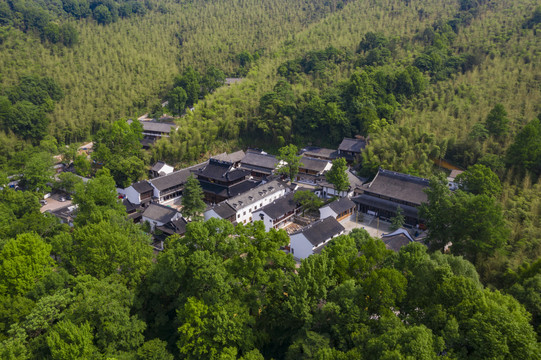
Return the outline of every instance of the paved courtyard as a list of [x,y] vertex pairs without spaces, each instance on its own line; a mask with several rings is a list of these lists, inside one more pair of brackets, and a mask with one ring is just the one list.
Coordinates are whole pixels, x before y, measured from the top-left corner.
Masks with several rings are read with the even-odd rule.
[[379,220],[375,217],[370,215],[359,213],[360,214],[355,214],[350,217],[345,219],[339,222],[345,227],[347,233],[351,232],[354,228],[360,228],[364,229],[373,237],[381,238],[382,234],[386,234],[391,232],[390,227],[390,223],[385,221]]
[[[71,205],[72,201],[65,198],[67,194],[57,193],[53,193],[50,197],[46,199],[47,203],[46,205],[41,206],[40,211],[40,212],[44,213],[46,211],[54,211],[60,208]],[[64,201],[60,200],[64,199]]]

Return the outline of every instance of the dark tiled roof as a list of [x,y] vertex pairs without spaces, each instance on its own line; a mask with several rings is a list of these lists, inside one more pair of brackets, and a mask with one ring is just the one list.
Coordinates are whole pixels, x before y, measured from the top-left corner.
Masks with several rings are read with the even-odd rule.
[[291,192],[286,195],[257,210],[263,212],[268,215],[272,219],[276,219],[287,213],[288,213],[294,210],[298,207],[297,203],[294,200],[294,192]]
[[132,187],[140,194],[142,194],[148,192],[153,191],[153,188],[148,181],[144,180],[133,184],[132,183]]
[[240,162],[245,156],[245,155],[244,151],[240,150],[230,154],[225,153],[225,152],[214,156],[211,158],[222,161],[226,161],[234,164],[235,163]]
[[303,234],[313,246],[317,246],[329,239],[339,234],[346,229],[333,217],[328,217],[322,220],[319,220],[305,227],[298,232]]
[[360,139],[344,138],[340,145],[339,146],[339,150],[342,151],[355,152],[360,153],[366,146],[366,140],[364,139]]
[[362,187],[365,191],[412,203],[419,205],[422,203],[427,201],[427,196],[423,190],[429,186],[429,181],[426,179],[414,176],[386,170],[380,169],[378,173],[371,183]]
[[187,221],[183,218],[179,218],[179,219],[172,221],[172,223],[177,231],[175,232],[182,235],[186,233],[186,231]]
[[157,222],[165,223],[169,222],[178,212],[178,211],[172,208],[162,205],[154,203],[151,203],[145,210],[143,213],[143,216],[152,220],[159,221]]
[[143,138],[140,142],[141,143],[143,147],[149,147],[153,145],[156,140],[156,138],[147,139]]
[[55,216],[66,221],[70,221],[74,218],[76,213],[77,207],[76,205],[70,204],[54,210],[50,210],[47,212],[49,212]]
[[348,210],[355,207],[355,203],[348,198],[344,197],[334,201],[327,205],[336,213],[339,214]]
[[391,236],[383,237],[382,240],[384,242],[387,249],[397,252],[404,246],[408,245],[412,241],[405,235],[400,233],[400,234],[393,235]]
[[159,173],[165,165],[167,165],[166,163],[162,161],[157,161],[153,166],[151,170],[155,171],[155,172]]
[[246,192],[259,185],[260,182],[252,180],[246,180],[238,183],[234,185],[228,187],[224,185],[217,184],[204,181],[200,182],[202,188],[204,192],[208,193],[212,193],[222,197],[228,198],[236,196]]
[[392,212],[396,212],[398,205],[404,210],[404,215],[416,219],[418,216],[418,208],[402,204],[396,204],[398,203],[389,200],[383,199],[373,196],[366,194],[362,194],[358,196],[351,199],[356,203],[365,205],[372,206],[384,210]]
[[192,171],[205,165],[207,163],[205,162],[183,169],[179,170],[165,176],[160,177],[150,180],[150,183],[155,186],[158,190],[162,191],[172,187],[184,184],[192,172]]
[[237,169],[232,169],[232,163],[211,158],[206,166],[194,172],[196,175],[204,177],[211,179],[222,181],[233,181],[238,180],[245,177],[249,175],[249,171],[245,170]]
[[143,131],[148,131],[164,133],[169,133],[174,129],[178,126],[177,125],[173,123],[156,122],[152,121],[141,121],[142,127],[143,127]]
[[338,157],[338,153],[337,150],[333,149],[314,147],[307,147],[303,149],[302,150],[302,154],[306,156],[313,157],[330,159],[334,159]]
[[252,167],[256,167],[265,169],[270,170],[275,170],[276,165],[279,161],[274,156],[267,154],[263,154],[259,152],[252,150],[247,150],[245,157],[241,161],[241,165],[249,168]]
[[127,199],[124,199],[122,202],[126,209],[126,211],[128,214],[133,212],[137,210],[138,206],[132,203]]
[[236,184],[230,187],[228,191],[228,194],[230,197],[237,196],[244,193],[249,191],[254,188],[260,185],[262,183],[259,181],[251,180],[247,180]]
[[305,169],[314,171],[318,172],[322,172],[329,163],[329,161],[325,160],[312,158],[303,156],[301,159],[302,166],[300,166],[301,169]]
[[213,209],[218,215],[224,219],[227,219],[231,217],[235,216],[236,212],[237,211],[226,202],[225,201],[220,203],[213,207]]
[[186,227],[187,223],[185,219],[183,218],[179,218],[179,219],[171,221],[162,226],[158,226],[157,229],[161,230],[163,232],[168,235],[178,234],[183,236],[186,232]]
[[278,192],[282,190],[286,189],[286,184],[279,180],[273,180],[273,181],[260,185],[236,196],[229,199],[226,201],[235,209],[240,209]]

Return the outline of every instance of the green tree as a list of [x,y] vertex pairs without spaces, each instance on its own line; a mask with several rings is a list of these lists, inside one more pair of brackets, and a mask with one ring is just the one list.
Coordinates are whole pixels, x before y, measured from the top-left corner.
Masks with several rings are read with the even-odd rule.
[[100,24],[104,24],[105,25],[110,23],[113,22],[113,17],[108,7],[102,4],[96,7],[93,11],[93,16],[96,21]]
[[69,165],[70,163],[74,161],[77,155],[77,145],[75,144],[70,144],[72,145],[61,146],[59,147],[59,151],[62,156],[62,162]]
[[16,295],[23,294],[34,287],[36,282],[52,270],[53,261],[50,256],[51,246],[43,241],[37,234],[29,233],[19,235],[14,239],[9,240],[5,243],[0,252],[0,294],[5,294]]
[[143,160],[135,156],[131,156],[126,158],[117,158],[116,161],[111,161],[107,166],[110,170],[111,174],[115,180],[116,184],[121,188],[125,188],[129,187],[132,183],[136,182],[142,178],[146,174],[145,164]]
[[188,96],[184,88],[177,86],[168,93],[167,97],[168,105],[169,109],[174,113],[172,114],[182,115],[185,109],[186,103],[188,99]]
[[531,121],[516,135],[514,141],[508,149],[506,156],[506,163],[508,167],[516,167],[523,173],[530,172],[537,176],[541,175],[541,113],[539,118]]
[[124,118],[115,122],[106,128],[99,131],[96,135],[94,143],[94,151],[92,154],[92,158],[108,166],[111,162],[118,161],[122,158],[127,158],[133,156],[142,158],[142,145],[140,141],[143,137],[142,132],[142,124],[138,121],[133,121],[129,124]]
[[119,202],[114,179],[106,172],[99,171],[96,177],[83,184],[76,185],[76,190],[73,199],[74,204],[78,205],[77,215],[75,221],[78,226],[90,223],[98,223],[105,219],[112,218],[119,215],[125,217],[125,207]]
[[60,26],[60,33],[62,44],[68,47],[72,47],[78,44],[79,40],[79,35],[77,30],[73,24],[71,23],[65,23]]
[[19,101],[9,109],[9,114],[6,120],[4,120],[5,126],[10,130],[23,139],[28,140],[36,141],[40,139],[45,135],[49,124],[49,120],[42,107],[36,105],[28,101]]
[[82,179],[74,174],[70,172],[63,172],[59,174],[58,175],[58,181],[54,184],[55,188],[64,190],[65,191],[71,194],[75,192],[76,187],[83,183]]
[[181,212],[184,218],[194,220],[201,220],[202,216],[201,214],[205,210],[206,206],[203,200],[204,196],[203,191],[200,185],[198,180],[192,175],[190,175],[187,180],[184,188],[181,201],[182,207]]
[[305,212],[305,211],[314,212],[318,210],[323,204],[323,201],[313,192],[309,190],[303,190],[297,191],[294,195],[294,201],[300,204],[303,208],[303,217]]
[[396,230],[400,228],[404,225],[405,219],[404,212],[402,208],[403,207],[397,206],[396,214],[395,216],[391,218],[391,224],[390,229],[392,230]]
[[34,154],[27,162],[23,170],[23,177],[21,183],[22,186],[28,190],[43,193],[50,191],[50,187],[48,184],[53,181],[54,170],[52,169],[53,161],[51,155],[47,153],[43,152]]
[[51,352],[52,359],[57,360],[74,360],[84,358],[91,358],[96,355],[97,350],[93,343],[93,336],[90,324],[86,322],[78,326],[67,320],[62,320],[52,328],[47,337],[47,344]]
[[193,67],[189,66],[184,71],[181,77],[175,81],[175,87],[180,86],[185,90],[187,96],[186,105],[192,107],[198,101],[200,93],[200,74]]
[[224,84],[225,80],[225,76],[224,72],[219,69],[215,67],[211,66],[207,70],[204,76],[201,81],[201,85],[203,89],[203,95],[209,94]]
[[468,168],[468,170],[457,176],[456,180],[460,185],[461,189],[477,195],[484,194],[490,196],[499,197],[502,191],[502,187],[499,179],[495,173],[489,168],[480,164],[476,164]]
[[342,191],[347,191],[350,185],[348,176],[347,172],[348,168],[345,158],[338,158],[332,161],[332,168],[325,175],[326,179],[329,183],[333,185],[337,193],[344,192]]
[[159,119],[163,114],[163,107],[160,101],[157,101],[151,105],[149,112],[149,117],[155,119]]
[[475,263],[481,260],[482,256],[490,255],[506,244],[509,231],[504,221],[501,207],[494,198],[486,195],[475,195],[458,190],[453,193],[449,190],[445,179],[432,178],[430,182],[430,186],[427,190],[428,203],[421,205],[420,216],[425,219],[428,227],[430,244],[432,248],[442,250],[448,243],[452,243],[451,250],[453,254],[460,255]]
[[167,343],[159,339],[153,339],[145,342],[137,351],[137,360],[172,360],[175,358],[167,350]]
[[501,138],[506,136],[509,131],[509,120],[507,117],[507,112],[502,104],[496,104],[490,112],[487,117],[486,122],[486,127],[489,133],[497,138]]
[[86,155],[77,155],[75,158],[74,163],[74,167],[76,172],[80,175],[84,177],[89,177],[91,174],[92,167],[92,163],[88,159]]
[[118,273],[129,285],[137,284],[151,265],[152,250],[149,236],[129,220],[121,218],[115,218],[110,220],[78,227],[73,234],[73,246],[67,254],[59,254],[61,258],[66,258],[74,268],[76,274],[88,274],[100,279]]
[[301,162],[301,156],[297,155],[298,149],[295,145],[291,144],[279,149],[279,154],[276,158],[280,161],[282,161],[286,164],[282,165],[278,162],[276,172],[283,175],[288,176],[291,181],[294,181],[299,169],[299,167],[303,165]]
[[135,355],[136,351],[144,342],[143,332],[146,327],[145,322],[131,312],[134,302],[134,295],[125,285],[117,281],[118,277],[113,276],[102,280],[98,280],[90,276],[86,275],[77,277],[73,290],[73,301],[68,309],[64,312],[63,317],[78,326],[88,322],[93,332],[94,344],[105,357],[114,357],[123,352],[127,352]]

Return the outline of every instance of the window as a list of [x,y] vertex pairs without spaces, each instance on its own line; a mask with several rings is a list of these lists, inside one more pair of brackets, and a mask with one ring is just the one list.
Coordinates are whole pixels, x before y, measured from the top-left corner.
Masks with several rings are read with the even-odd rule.
[[246,215],[246,211],[244,211],[243,214],[244,217]]
[[237,218],[240,218],[240,214],[241,213],[237,214]]

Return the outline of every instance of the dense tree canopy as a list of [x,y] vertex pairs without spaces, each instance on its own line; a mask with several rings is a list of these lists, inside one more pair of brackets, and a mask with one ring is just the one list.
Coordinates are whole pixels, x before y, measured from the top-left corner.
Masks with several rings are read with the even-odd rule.
[[479,262],[484,256],[491,255],[506,244],[509,232],[503,217],[503,213],[501,207],[492,196],[484,194],[476,195],[458,190],[452,193],[443,179],[433,178],[430,182],[430,187],[427,191],[428,202],[421,207],[420,217],[425,219],[428,227],[430,244],[432,248],[442,250],[449,245],[453,254],[461,255],[475,263]]

